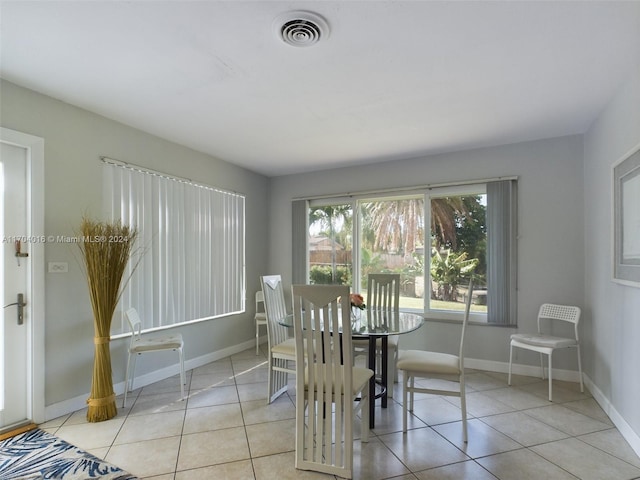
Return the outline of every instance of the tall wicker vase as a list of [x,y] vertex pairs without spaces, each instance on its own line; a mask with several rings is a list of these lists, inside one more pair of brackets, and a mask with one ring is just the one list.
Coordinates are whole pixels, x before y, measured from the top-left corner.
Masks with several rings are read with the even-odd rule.
[[124,274],[127,264],[132,256],[137,231],[118,222],[114,223],[97,222],[83,218],[80,228],[80,238],[78,244],[82,253],[94,319],[94,341],[95,351],[91,392],[88,401],[87,422],[98,422],[116,417],[117,411],[113,386],[110,350],[110,330],[112,317],[122,292]]

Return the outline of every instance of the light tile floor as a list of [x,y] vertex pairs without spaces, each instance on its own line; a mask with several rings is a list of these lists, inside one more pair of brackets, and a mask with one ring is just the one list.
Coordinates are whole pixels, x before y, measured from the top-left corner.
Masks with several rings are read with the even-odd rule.
[[[607,480],[640,479],[640,460],[588,392],[580,393],[577,383],[554,382],[554,403],[547,401],[547,383],[539,378],[516,376],[511,387],[507,386],[505,374],[471,370],[467,376],[467,389],[469,442],[465,445],[462,440],[459,399],[418,394],[407,434],[402,434],[402,387],[398,385],[387,409],[376,407],[376,423],[368,444],[354,443],[354,478],[364,480],[501,479],[598,479]],[[271,480],[330,478],[334,476],[296,470],[294,466],[294,378],[290,379],[290,391],[271,405],[266,405],[267,369],[264,351],[257,357],[254,348],[187,372],[188,399],[181,402],[178,376],[135,390],[128,399],[128,405],[109,421],[92,424],[85,422],[85,409],[45,423],[42,428],[142,478],[155,480],[246,479]]]

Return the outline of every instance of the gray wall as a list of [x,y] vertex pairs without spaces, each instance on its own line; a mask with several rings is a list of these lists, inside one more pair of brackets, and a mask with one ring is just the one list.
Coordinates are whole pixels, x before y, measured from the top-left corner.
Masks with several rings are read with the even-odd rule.
[[[259,286],[259,276],[265,272],[268,240],[264,234],[267,228],[268,179],[263,176],[159,138],[7,82],[0,83],[0,118],[3,127],[42,137],[45,141],[45,235],[75,235],[83,214],[99,219],[102,213],[102,180],[99,156],[104,155],[210,185],[246,194],[246,237],[247,313],[208,321],[179,328],[185,338],[186,361],[252,340],[255,334],[253,315],[253,293]],[[46,244],[45,260],[69,262],[69,274],[46,274],[45,286],[46,292],[46,365],[45,406],[89,393],[93,359],[93,322],[87,286],[79,263],[77,246],[69,244]],[[124,380],[125,347],[128,338],[111,342],[115,384]],[[153,370],[175,364],[175,356],[168,355],[151,360],[141,359],[136,374],[143,374]]]
[[[272,273],[281,273],[286,284],[291,282],[291,198],[381,188],[387,188],[515,175],[519,176],[519,220],[520,224],[519,257],[518,329],[527,332],[535,331],[537,310],[542,302],[551,302],[584,305],[583,286],[584,271],[582,139],[579,135],[525,143],[429,156],[422,158],[272,178],[270,187],[271,197],[270,211],[279,213],[270,217],[270,232],[269,268]],[[466,353],[469,357],[489,362],[508,362],[509,337],[516,329],[503,327],[471,326],[468,333]],[[459,336],[459,325],[429,321],[425,326],[407,338],[401,338],[401,348],[425,348],[455,351]],[[575,355],[557,355],[557,368],[578,370]],[[523,351],[517,353],[516,362],[539,365],[538,355]]]
[[[584,196],[585,226],[585,295],[587,310],[584,332],[586,369],[595,384],[614,409],[612,415],[621,415],[635,433],[640,436],[640,376],[638,372],[640,361],[640,289],[611,282],[612,165],[635,146],[640,145],[640,68],[636,68],[585,136],[584,142],[585,158]],[[640,451],[640,442],[635,450]]]

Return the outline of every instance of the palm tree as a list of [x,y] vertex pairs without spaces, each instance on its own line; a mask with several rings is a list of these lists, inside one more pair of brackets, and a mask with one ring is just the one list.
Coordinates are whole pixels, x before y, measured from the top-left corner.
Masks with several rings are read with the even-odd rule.
[[457,250],[457,240],[456,229],[460,218],[468,217],[469,211],[465,201],[466,197],[455,196],[449,197],[435,198],[431,200],[431,229],[435,237],[437,247],[447,246],[454,250]]
[[[405,256],[414,256],[418,247],[425,246],[424,217],[425,202],[422,197],[373,201],[362,204],[362,248],[369,248],[373,251],[395,252]],[[431,228],[433,244],[437,249],[446,248],[456,251],[458,247],[458,231],[463,224],[473,216],[473,212],[480,199],[476,196],[451,196],[431,199]],[[327,236],[335,241],[338,235],[349,234],[352,220],[351,204],[317,207],[310,209],[309,216],[310,225],[316,224],[328,230]],[[332,246],[332,282],[337,283],[336,258],[336,249]],[[339,220],[343,222],[342,229],[337,233],[335,227]]]
[[417,246],[424,244],[424,230],[423,226],[424,212],[424,201],[420,198],[380,201],[364,204],[362,209],[367,211],[366,219],[368,217],[375,238],[373,248],[391,252],[398,252],[404,254],[414,254]]
[[[424,245],[424,231],[423,227],[424,211],[424,202],[422,198],[407,199],[371,202],[363,205],[363,209],[367,214],[362,218],[367,218],[375,239],[372,248],[388,251],[400,252],[404,254],[414,254],[417,245]],[[457,228],[462,218],[468,218],[470,211],[469,199],[477,201],[476,197],[468,197],[455,196],[451,197],[434,198],[431,201],[431,228],[437,246],[457,249]]]
[[[309,213],[309,225],[314,225],[318,224],[322,228],[328,230],[327,238],[330,238],[332,247],[331,258],[332,283],[337,284],[338,282],[336,255],[336,223],[340,220],[347,224],[352,219],[352,212],[351,205],[334,205],[310,208]],[[346,231],[346,228],[341,229]]]

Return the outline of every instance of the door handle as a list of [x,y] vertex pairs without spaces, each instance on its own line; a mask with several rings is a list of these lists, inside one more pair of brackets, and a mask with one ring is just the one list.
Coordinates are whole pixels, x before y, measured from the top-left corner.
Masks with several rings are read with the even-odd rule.
[[8,308],[6,307],[17,305],[17,324],[21,326],[24,322],[24,307],[27,305],[24,301],[24,294],[18,292],[17,297],[17,302],[11,303],[4,306],[3,308]]

